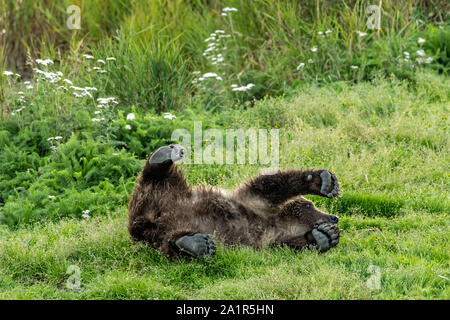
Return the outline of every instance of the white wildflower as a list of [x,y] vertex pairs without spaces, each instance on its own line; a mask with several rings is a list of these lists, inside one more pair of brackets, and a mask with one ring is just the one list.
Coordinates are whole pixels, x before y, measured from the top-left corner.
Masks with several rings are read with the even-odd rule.
[[46,66],[50,64],[51,64],[55,63],[50,59],[46,59],[44,60],[40,59],[36,59],[36,63]]
[[51,83],[54,83],[60,81],[62,73],[58,72],[59,73],[46,72],[41,70],[37,68],[34,69],[34,70],[36,74],[42,75],[45,79],[50,80]]
[[309,63],[311,64],[314,63],[313,59],[309,59],[308,62]]
[[326,34],[332,33],[332,30],[326,30],[325,33]]
[[103,121],[106,119],[104,118],[93,118],[92,121],[94,122],[98,122]]
[[419,56],[424,57],[426,54],[424,50],[421,49],[416,52]]
[[93,98],[92,94],[90,92],[86,91],[82,91],[81,93],[73,92],[73,95],[78,98],[83,98],[81,97],[90,96],[88,97]]
[[91,56],[93,55],[83,54],[83,57],[87,59],[92,59],[95,57]]
[[221,11],[226,12],[237,12],[238,10],[238,9],[230,7],[226,7]]
[[135,114],[133,113],[129,113],[127,116],[127,120],[134,120],[135,118]]
[[107,104],[111,102],[112,103],[118,104],[118,103],[114,97],[110,97],[106,98],[98,98],[97,101],[101,104]]
[[48,199],[52,199],[57,198],[53,195],[49,195],[48,198]]
[[101,59],[98,59],[97,62],[103,64],[105,64],[105,61]]
[[3,75],[8,76],[14,75],[14,73],[10,71],[5,71],[4,70]]
[[432,62],[433,58],[431,57],[426,58],[420,57],[421,58],[416,58],[416,62],[420,64],[424,64],[422,63],[428,64]]
[[22,111],[25,109],[25,106],[24,106],[20,108],[15,110],[15,111],[11,113],[13,115]]
[[212,77],[217,77],[219,76],[215,73],[209,72],[211,73],[207,73],[203,74],[204,79],[205,78]]
[[359,37],[363,37],[367,35],[367,33],[359,31],[356,31],[356,33],[357,33]]
[[303,62],[299,64],[296,69],[299,70],[305,66],[305,62],[304,64]]
[[72,81],[68,79],[66,79],[62,80],[68,84],[73,85],[73,82]]
[[127,124],[125,127],[126,130],[130,130],[133,128],[131,126]]
[[172,120],[176,118],[176,116],[170,113],[165,113],[164,117],[165,119],[169,119]]
[[313,52],[317,52],[318,49],[317,46],[315,46],[311,48],[312,53]]
[[107,59],[106,57],[106,61],[116,61],[116,58],[112,57],[108,57]]
[[351,68],[353,69],[357,69],[360,67],[358,66],[352,65]]
[[245,91],[249,90],[256,85],[252,84],[254,83],[249,83],[249,84],[245,86],[237,87],[233,88],[232,91]]
[[90,218],[90,214],[89,216],[90,210],[85,210],[81,212],[83,213],[82,216],[83,218],[88,219]]

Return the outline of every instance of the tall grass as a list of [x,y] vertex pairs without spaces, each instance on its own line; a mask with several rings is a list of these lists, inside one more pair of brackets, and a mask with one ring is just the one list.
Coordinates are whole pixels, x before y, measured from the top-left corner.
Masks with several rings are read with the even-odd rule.
[[[3,48],[0,52],[4,60],[0,70],[11,69],[19,72],[26,78],[32,74],[34,58],[49,57],[61,63],[74,61],[83,52],[93,53],[97,56],[113,55],[120,60],[121,68],[112,73],[108,86],[108,92],[113,92],[126,101],[134,100],[138,106],[158,111],[176,110],[185,106],[193,95],[212,109],[261,98],[265,95],[279,95],[287,92],[288,88],[310,82],[325,83],[341,80],[355,82],[393,75],[412,80],[413,69],[421,66],[413,61],[417,56],[416,51],[422,47],[416,43],[419,36],[429,39],[424,46],[427,56],[434,59],[428,66],[447,74],[449,66],[448,41],[450,33],[448,28],[445,2],[433,1],[384,1],[380,32],[366,28],[368,1],[264,1],[195,1],[191,2],[162,0],[142,1],[107,1],[101,0],[77,2],[81,9],[81,30],[69,30],[66,25],[68,1],[59,2],[2,0],[3,13],[0,17],[0,31],[4,27],[6,32],[0,39]],[[226,31],[231,37],[221,52],[225,60],[224,65],[215,67],[202,53],[208,45],[203,41],[217,29]],[[205,84],[207,91],[192,83],[192,71],[215,72],[223,78],[222,82]],[[249,92],[237,94],[230,89],[231,84],[246,85],[250,83],[256,84]],[[239,10],[222,17],[222,9],[226,6],[235,7]],[[402,62],[404,50],[411,53],[411,62]],[[366,36],[359,36],[359,32],[365,32]],[[317,46],[316,53],[310,50]]]

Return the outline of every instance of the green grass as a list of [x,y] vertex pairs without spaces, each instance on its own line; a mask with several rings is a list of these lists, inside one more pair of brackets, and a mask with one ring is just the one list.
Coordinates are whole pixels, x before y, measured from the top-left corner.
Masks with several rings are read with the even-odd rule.
[[[170,262],[158,252],[130,241],[127,231],[127,214],[125,197],[131,192],[138,167],[116,177],[112,168],[106,168],[101,175],[70,182],[60,182],[50,191],[57,196],[51,204],[44,203],[42,209],[30,208],[30,214],[38,210],[34,220],[0,225],[0,298],[7,299],[278,299],[450,299],[449,242],[450,238],[448,160],[448,78],[429,73],[417,72],[414,87],[394,79],[355,85],[340,83],[321,88],[313,86],[284,98],[265,98],[250,108],[239,106],[208,117],[188,110],[172,121],[164,119],[169,126],[192,129],[190,120],[204,119],[204,127],[280,127],[281,168],[326,168],[336,173],[342,184],[342,197],[336,200],[311,197],[319,208],[338,215],[343,230],[341,244],[323,255],[308,251],[294,252],[285,248],[267,249],[257,251],[247,248],[226,248],[220,246],[214,259]],[[231,188],[259,171],[256,165],[182,165],[188,179],[192,184],[205,183]],[[85,148],[84,157],[108,157],[111,146],[105,142],[96,142],[104,147],[88,148],[93,142],[81,135],[78,139],[63,140],[59,147],[65,155]],[[32,190],[24,188],[21,192],[8,197],[0,215],[20,216],[20,204],[35,199]],[[48,164],[37,165],[41,176],[33,177],[29,183],[40,190],[47,183],[45,179],[58,176],[54,168],[61,162],[51,152],[42,159],[51,159]],[[67,269],[72,264],[81,269],[81,290],[66,289]],[[371,264],[380,268],[381,286],[380,290],[367,288]],[[137,128],[158,120],[145,116],[145,111],[135,109],[136,119],[130,123]],[[86,188],[101,185],[106,176],[115,183],[104,193],[101,188],[91,194],[83,193]],[[130,130],[127,142],[140,140],[138,131]],[[80,213],[85,209],[92,209],[92,219],[83,220]],[[131,154],[125,153],[123,161],[139,161]],[[98,129],[94,126],[84,128],[85,136]],[[110,197],[111,203],[102,205],[102,196]],[[67,162],[59,169],[72,170]],[[61,215],[45,215],[53,210]],[[75,152],[74,165],[80,162]],[[118,163],[119,169],[128,166]]]
[[[0,0],[0,299],[449,299],[450,205],[449,127],[450,81],[448,77],[450,33],[446,2],[434,0],[383,1],[381,32],[366,29],[366,9],[373,1],[275,1],[222,1],[122,0],[64,1]],[[145,159],[156,148],[173,142],[171,136],[176,129],[194,130],[194,121],[201,121],[203,129],[280,129],[280,168],[322,168],[335,172],[341,182],[342,197],[333,200],[310,196],[319,209],[339,216],[342,230],[341,244],[324,254],[278,248],[256,251],[245,247],[225,248],[221,244],[214,259],[170,261],[156,251],[132,242],[127,232],[127,203]],[[258,165],[181,164],[187,179],[192,185],[205,184],[232,189],[261,170]],[[203,55],[213,31],[222,29],[229,36],[218,43],[225,65],[215,65]],[[82,28],[73,32],[65,26],[68,3],[80,5]],[[81,268],[81,289],[72,290],[67,287],[69,265]],[[367,285],[374,265],[380,273],[381,289],[370,289]],[[33,68],[64,75],[54,84]],[[216,72],[222,80],[207,79],[201,82],[196,72]],[[81,92],[62,80],[69,79],[75,87],[91,87],[90,96],[75,97]],[[114,97],[119,103],[100,108],[97,98]],[[250,91],[232,91],[231,85],[241,86],[254,83]],[[36,59],[52,58],[54,65],[37,65]],[[416,62],[421,49],[432,63]],[[223,7],[237,7],[238,11],[222,17]],[[175,113],[177,119],[166,119],[164,112]],[[22,77],[7,75],[4,71],[18,72]],[[116,61],[96,62],[114,56]],[[83,54],[92,54],[95,58],[88,61]],[[82,218],[87,209],[91,218]],[[411,57],[404,62],[406,50]],[[368,33],[359,38],[357,31]],[[126,119],[131,112],[136,118]]]
[[[28,1],[1,0],[0,5],[0,26],[5,25],[5,36],[0,36],[0,82],[3,88],[0,92],[0,107],[5,108],[7,78],[2,76],[3,70],[12,70],[27,78],[33,74],[37,58],[52,58],[59,66],[61,71],[67,76],[90,81],[91,74],[83,74],[83,53],[90,53],[97,58],[116,57],[119,68],[108,70],[108,80],[104,84],[106,94],[118,97],[122,102],[157,111],[183,110],[193,95],[202,102],[204,108],[216,110],[235,103],[262,98],[265,94],[282,95],[294,87],[313,82],[324,84],[336,81],[359,82],[393,74],[400,79],[413,80],[418,49],[422,49],[434,60],[426,66],[448,75],[450,63],[450,31],[446,14],[448,10],[444,2],[434,0],[384,1],[380,32],[366,28],[367,16],[365,9],[374,3],[368,0],[322,1],[310,0],[299,2],[295,0],[212,1],[198,0],[188,2],[168,0],[112,1],[101,0],[83,1]],[[203,54],[208,44],[205,40],[217,29],[226,31],[230,38],[223,38],[217,52],[223,55],[224,65],[213,65],[212,60]],[[66,10],[70,4],[78,4],[81,11],[81,30],[69,30],[65,23],[68,17]],[[205,85],[192,85],[193,71],[214,72],[223,77],[222,81],[205,80]],[[233,92],[230,88],[231,84],[246,85],[250,83],[256,84],[251,92]],[[235,7],[239,10],[222,17],[222,9],[227,6]],[[402,61],[405,51],[410,52],[410,61]],[[422,45],[417,42],[419,36],[428,40]],[[367,36],[359,37],[357,32],[366,32]],[[315,46],[319,49],[315,53],[310,50]],[[302,68],[297,68],[301,62],[306,65]]]
[[[368,218],[361,215],[341,217],[343,232],[342,242],[326,255],[308,251],[297,253],[284,248],[258,251],[245,248],[224,249],[221,245],[214,259],[169,262],[158,253],[143,246],[130,242],[126,227],[126,210],[120,210],[115,218],[100,218],[89,221],[62,221],[15,232],[6,232],[1,236],[0,285],[0,298],[6,299],[351,299],[448,299],[450,294],[448,281],[438,276],[448,276],[448,216],[431,214],[426,212],[409,212],[401,218]],[[66,270],[69,265],[78,265],[81,270],[81,290],[65,289],[67,278]],[[381,290],[367,289],[366,282],[371,274],[367,271],[370,265],[377,265],[381,271]]]

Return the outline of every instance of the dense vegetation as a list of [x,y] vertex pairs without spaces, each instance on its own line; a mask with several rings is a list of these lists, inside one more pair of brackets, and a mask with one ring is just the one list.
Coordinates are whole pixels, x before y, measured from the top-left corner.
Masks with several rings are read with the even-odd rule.
[[[383,1],[380,31],[366,27],[368,1],[193,1],[75,1],[81,8],[81,30],[69,30],[66,26],[68,1],[0,1],[0,298],[142,298],[146,299],[185,298],[365,299],[409,298],[450,299],[449,278],[449,125],[450,81],[448,77],[450,33],[447,17],[448,5],[440,1]],[[256,251],[245,248],[226,249],[220,246],[215,259],[171,262],[153,250],[131,242],[126,229],[127,203],[136,178],[149,152],[170,142],[175,129],[193,130],[193,121],[201,121],[204,130],[235,128],[280,129],[280,168],[324,168],[336,173],[342,184],[342,197],[334,200],[310,197],[322,209],[339,216],[343,235],[341,244],[323,256],[313,252],[296,253],[285,248]],[[204,183],[231,188],[260,171],[260,165],[182,164],[190,184]],[[77,265],[81,271],[81,289],[67,290],[68,266]],[[365,283],[372,275],[370,265],[380,269],[381,289],[370,289]]]

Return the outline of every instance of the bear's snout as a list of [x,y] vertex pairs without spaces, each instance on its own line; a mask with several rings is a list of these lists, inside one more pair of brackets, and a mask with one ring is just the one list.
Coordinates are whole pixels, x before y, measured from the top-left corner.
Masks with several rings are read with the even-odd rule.
[[329,218],[330,222],[334,224],[337,224],[339,220],[337,216],[333,215],[330,215]]

